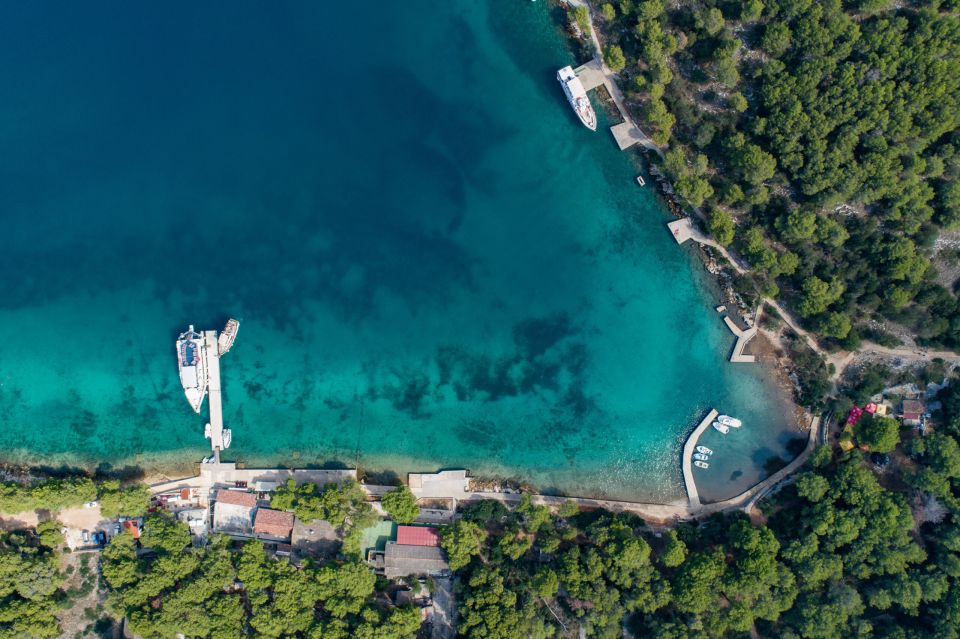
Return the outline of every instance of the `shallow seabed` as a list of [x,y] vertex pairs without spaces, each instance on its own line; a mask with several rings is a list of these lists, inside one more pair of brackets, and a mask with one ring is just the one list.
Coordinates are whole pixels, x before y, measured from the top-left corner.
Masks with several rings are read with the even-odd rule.
[[478,3],[378,3],[374,12],[349,3],[231,3],[229,11],[201,4],[60,3],[52,15],[49,4],[9,3],[0,8],[0,82],[14,90],[1,105],[0,294],[0,449],[9,461],[93,465],[204,455],[203,419],[190,412],[177,382],[173,339],[188,324],[219,329],[229,315],[243,321],[236,344],[222,362],[226,424],[235,432],[227,457],[255,464],[351,464],[402,471],[465,466],[476,474],[520,475],[548,490],[660,501],[681,497],[679,457],[683,439],[710,406],[741,417],[750,425],[737,434],[743,472],[725,468],[702,494],[739,492],[770,456],[782,455],[790,426],[786,412],[759,367],[726,364],[732,338],[712,309],[713,299],[689,250],[678,250],[663,226],[667,214],[651,190],[636,187],[631,159],[617,150],[605,127],[593,134],[576,123],[553,74],[572,59],[545,3],[502,1]]

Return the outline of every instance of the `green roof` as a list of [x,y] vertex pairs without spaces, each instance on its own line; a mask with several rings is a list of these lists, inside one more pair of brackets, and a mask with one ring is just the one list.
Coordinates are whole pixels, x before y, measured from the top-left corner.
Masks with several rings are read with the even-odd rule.
[[361,552],[363,557],[366,557],[369,550],[374,549],[380,551],[384,551],[387,541],[392,541],[396,539],[396,526],[395,522],[388,520],[382,520],[375,525],[363,531],[361,542]]

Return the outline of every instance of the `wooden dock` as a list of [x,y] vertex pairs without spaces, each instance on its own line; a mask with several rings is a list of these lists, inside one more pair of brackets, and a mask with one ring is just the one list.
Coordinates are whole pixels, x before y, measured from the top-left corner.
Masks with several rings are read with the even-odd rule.
[[209,330],[203,332],[203,344],[206,351],[206,357],[208,372],[208,395],[211,431],[210,440],[216,463],[220,464],[220,452],[225,448],[223,444],[223,423],[219,355],[219,351],[216,331]]
[[692,470],[692,456],[700,436],[710,425],[718,415],[717,409],[711,409],[707,415],[690,435],[685,443],[683,451],[682,468],[685,487],[688,496],[689,508],[694,512],[699,511],[701,504],[698,492]]

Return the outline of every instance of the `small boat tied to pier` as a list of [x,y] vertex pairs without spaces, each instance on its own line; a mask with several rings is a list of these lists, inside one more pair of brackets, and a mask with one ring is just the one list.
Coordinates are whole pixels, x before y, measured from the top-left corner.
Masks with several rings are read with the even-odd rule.
[[208,371],[205,351],[203,347],[202,336],[195,330],[193,325],[189,325],[188,330],[180,334],[176,342],[176,348],[178,360],[179,376],[187,401],[196,413],[200,413],[200,408],[207,391],[208,379]]
[[237,333],[239,329],[239,321],[230,317],[227,322],[223,330],[218,337],[218,351],[220,356],[226,354],[232,346],[236,338]]

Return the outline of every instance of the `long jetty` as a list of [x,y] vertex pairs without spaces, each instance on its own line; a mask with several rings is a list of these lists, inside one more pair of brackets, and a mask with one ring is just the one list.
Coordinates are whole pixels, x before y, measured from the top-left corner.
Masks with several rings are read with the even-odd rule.
[[223,441],[223,430],[224,430],[222,409],[219,352],[216,331],[208,330],[203,332],[203,347],[205,348],[208,373],[208,390],[210,421],[210,439],[215,461],[218,465],[220,462],[220,453],[225,447]]
[[684,446],[682,464],[683,475],[685,487],[688,496],[689,506],[694,511],[698,510],[702,507],[692,470],[692,456],[700,436],[718,415],[717,409],[711,409],[707,415],[699,424],[689,436]]

